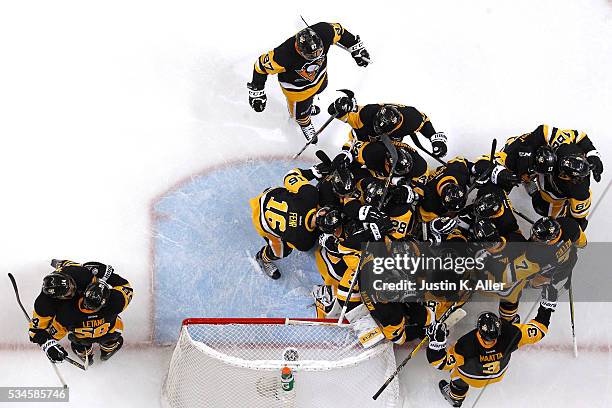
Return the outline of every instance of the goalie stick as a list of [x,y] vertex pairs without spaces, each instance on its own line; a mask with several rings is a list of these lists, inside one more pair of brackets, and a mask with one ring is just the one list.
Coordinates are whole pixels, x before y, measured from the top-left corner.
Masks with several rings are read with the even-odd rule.
[[[375,401],[380,396],[392,381],[393,381],[408,362],[424,344],[428,338],[426,335],[417,346],[415,346],[405,359],[399,364],[393,373],[372,397]],[[448,327],[451,327],[464,317],[465,317],[466,313],[461,307],[466,301],[467,302],[473,293],[472,290],[465,302],[460,305],[459,302],[455,302],[441,317],[439,321],[441,323],[448,320],[449,323]],[[455,317],[455,313],[458,313]]]
[[[382,208],[390,183],[398,161],[398,154],[396,149],[387,135],[381,135],[381,140],[389,152],[390,156],[391,167],[379,202],[377,206],[379,210]],[[359,273],[363,266],[363,261],[364,257],[362,252],[359,263],[352,280],[349,288],[345,303],[342,309],[338,322],[339,326],[343,322],[347,311],[349,301],[354,289],[355,284],[358,278]],[[369,244],[369,240],[366,244],[363,253],[367,252]]]
[[[32,322],[22,303],[20,297],[16,281],[14,277],[11,273],[7,273],[12,285],[15,293],[16,299],[27,321]],[[58,369],[55,363],[51,362],[54,369],[64,388],[67,388],[67,385],[61,374]],[[87,370],[85,366],[67,356],[65,359],[67,361],[71,364],[83,370]]]

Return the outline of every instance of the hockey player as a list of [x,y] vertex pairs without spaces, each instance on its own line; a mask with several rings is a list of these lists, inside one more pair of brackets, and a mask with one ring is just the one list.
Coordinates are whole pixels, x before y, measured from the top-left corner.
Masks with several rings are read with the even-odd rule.
[[[519,149],[523,152],[523,156],[527,157],[529,152],[535,153],[541,146],[548,146],[556,153],[560,146],[565,145],[575,145],[578,149],[586,158],[592,170],[594,179],[598,182],[601,180],[601,175],[603,172],[603,165],[599,154],[594,145],[586,133],[576,130],[556,128],[545,124],[542,124],[533,131],[517,138],[507,140],[507,145],[516,146],[517,151]],[[556,157],[561,157],[558,153]],[[514,148],[509,149],[514,151]]]
[[447,152],[447,136],[442,132],[436,132],[429,118],[414,107],[397,104],[369,104],[362,106],[357,106],[354,99],[344,96],[334,101],[328,108],[328,113],[349,124],[352,129],[349,135],[350,143],[373,141],[378,140],[383,133],[393,140],[400,142],[407,136],[416,137],[415,133],[418,132],[429,139],[432,145],[433,153],[436,157],[444,157]]
[[289,255],[294,248],[300,251],[308,251],[314,246],[321,231],[332,232],[341,224],[341,217],[340,212],[329,207],[319,207],[320,199],[318,189],[309,182],[314,179],[319,179],[328,174],[331,168],[327,165],[322,163],[307,169],[293,169],[284,176],[284,187],[268,188],[258,196],[250,200],[253,224],[256,230],[266,241],[266,245],[257,252],[255,259],[264,273],[273,279],[278,279],[281,275],[279,269],[273,262]]
[[451,379],[450,383],[444,380],[439,382],[439,390],[452,407],[458,407],[462,405],[470,386],[478,388],[484,387],[489,384],[501,381],[507,370],[512,353],[525,345],[537,343],[546,335],[550,321],[551,313],[556,309],[557,291],[553,286],[546,286],[543,290],[539,309],[536,317],[526,324],[512,324],[502,319],[490,312],[485,312],[479,315],[475,329],[461,337],[456,343],[447,350],[446,340],[448,333],[445,323],[436,323],[428,329],[429,344],[427,350],[427,358],[431,365],[440,370],[451,370]]
[[83,264],[68,260],[61,260],[53,259],[50,264],[55,268],[52,273],[44,277],[41,292],[36,299],[29,332],[31,341],[38,342],[34,340],[40,332],[45,331],[51,326],[53,320],[62,304],[84,293],[89,284],[95,281],[103,281],[117,290],[121,290],[125,287],[129,287],[129,282],[115,272],[112,266],[96,262],[87,262]]
[[336,44],[350,52],[357,64],[364,67],[368,65],[370,57],[358,35],[354,35],[337,23],[319,22],[300,31],[269,52],[262,54],[255,63],[253,73],[252,81],[247,84],[249,91],[249,103],[256,112],[262,112],[265,108],[267,99],[264,89],[267,75],[278,74],[279,84],[286,98],[290,115],[295,118],[307,140],[311,140],[315,134],[315,129],[311,122],[311,114],[317,114],[320,109],[313,104],[313,98],[327,87],[327,54],[331,46]]
[[415,187],[415,191],[421,196],[419,209],[421,218],[423,222],[428,222],[440,216],[454,216],[465,206],[467,198],[467,190],[466,186],[470,184],[470,175],[472,164],[464,158],[458,157],[448,161],[447,166],[441,166],[429,174],[424,186]]
[[[86,287],[84,292],[58,303],[50,323],[38,317],[41,311],[36,312],[30,326],[30,338],[32,342],[39,344],[50,360],[55,363],[63,361],[67,355],[67,351],[57,342],[67,335],[74,353],[82,360],[89,364],[93,364],[93,343],[99,343],[101,351],[101,360],[107,360],[121,348],[123,343],[122,331],[123,325],[119,314],[126,309],[133,296],[133,290],[127,281],[122,285],[113,288],[106,281],[95,279]],[[43,315],[47,314],[42,310]]]
[[576,144],[562,144],[556,149],[557,161],[555,168],[551,174],[539,176],[537,185],[539,188],[531,193],[533,207],[537,213],[543,216],[559,217],[567,215],[576,220],[584,231],[588,224],[587,217],[590,211],[591,203],[590,177],[591,171],[588,159]]

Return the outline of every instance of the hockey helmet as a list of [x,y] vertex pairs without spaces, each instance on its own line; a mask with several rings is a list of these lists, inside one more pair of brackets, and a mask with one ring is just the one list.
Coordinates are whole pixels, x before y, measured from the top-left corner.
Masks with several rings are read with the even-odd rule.
[[75,295],[77,287],[74,278],[66,273],[58,272],[53,272],[43,278],[42,292],[49,297],[62,300],[66,299],[70,299]]
[[499,213],[502,208],[502,201],[499,193],[489,192],[477,198],[474,204],[474,214],[479,218],[490,218],[494,216]]
[[483,312],[478,316],[477,323],[477,329],[478,333],[482,339],[488,342],[494,341],[498,339],[501,334],[501,322],[499,317],[495,314],[491,312]]
[[328,206],[324,206],[317,210],[315,217],[315,223],[318,228],[322,231],[326,233],[333,233],[336,229],[342,225],[343,218],[343,214],[339,208]]
[[400,123],[402,119],[402,115],[396,107],[392,105],[382,105],[379,109],[375,116],[373,125],[375,134],[378,135],[386,134],[392,132]]
[[323,55],[324,47],[321,37],[311,28],[307,27],[297,33],[295,37],[295,47],[298,53],[304,58],[311,61],[319,58]]
[[560,178],[569,180],[574,183],[576,183],[586,178],[590,175],[590,167],[588,161],[584,155],[576,154],[573,154],[563,157],[558,160],[558,170]]
[[448,211],[458,211],[464,207],[467,199],[466,194],[465,187],[451,182],[447,182],[442,188],[440,192],[440,196],[442,200],[442,204],[444,208]]
[[548,243],[556,242],[561,233],[561,227],[558,221],[551,217],[542,217],[534,223],[531,229],[531,239],[534,241]]
[[106,282],[102,281],[96,281],[89,284],[86,288],[83,297],[83,308],[94,311],[99,311],[106,303],[110,295],[110,290],[109,286]]
[[549,174],[553,172],[557,159],[556,153],[554,151],[550,146],[546,145],[538,148],[534,156],[533,160],[533,164],[534,170],[538,173],[545,174]]
[[398,147],[397,150],[398,156],[398,160],[395,167],[394,174],[400,176],[405,176],[409,174],[412,169],[413,165],[413,158],[409,151],[404,148]]
[[331,181],[332,188],[335,194],[342,197],[351,195],[355,190],[356,186],[355,177],[349,169],[345,167],[342,167],[335,170],[331,175],[330,181]]
[[370,205],[376,206],[382,198],[384,193],[385,185],[385,181],[377,178],[372,178],[367,184],[364,190],[364,200],[365,204]]

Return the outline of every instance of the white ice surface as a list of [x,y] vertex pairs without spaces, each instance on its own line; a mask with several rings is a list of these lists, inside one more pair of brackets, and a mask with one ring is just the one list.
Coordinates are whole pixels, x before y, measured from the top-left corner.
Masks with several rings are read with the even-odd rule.
[[[310,21],[338,21],[363,38],[375,63],[366,69],[356,67],[350,56],[339,49],[332,50],[329,63],[330,84],[320,103],[323,108],[335,97],[334,88],[353,88],[362,103],[389,101],[413,105],[429,114],[435,126],[449,135],[450,154],[473,156],[487,152],[492,137],[504,138],[531,130],[542,122],[588,131],[606,160],[612,153],[609,132],[612,80],[612,8],[609,1],[473,1],[337,2],[309,1],[298,9],[285,2],[204,2],[110,1],[98,3],[56,0],[0,3],[0,217],[0,272],[16,274],[25,304],[31,305],[50,258],[109,261],[131,279],[135,289],[134,301],[124,316],[127,342],[134,344],[105,365],[97,365],[85,375],[66,365],[61,367],[71,385],[72,406],[155,406],[170,349],[149,347],[151,332],[151,231],[149,208],[151,201],[180,181],[211,166],[234,159],[295,152],[304,141],[287,117],[284,100],[273,77],[267,82],[268,108],[258,115],[248,107],[245,87],[255,58],[300,28],[299,13]],[[579,341],[585,348],[577,361],[571,357],[566,303],[553,318],[550,335],[539,348],[515,354],[507,378],[486,391],[479,406],[610,406],[610,345],[612,341],[607,305],[577,305]],[[24,319],[17,308],[7,278],[0,286],[0,385],[52,385],[57,383],[46,360],[26,342]],[[422,354],[407,366],[401,382],[411,406],[444,406],[433,381],[441,376],[424,365]],[[610,241],[611,218],[605,216],[610,202],[607,198],[588,229],[590,241]],[[330,153],[339,147],[346,135],[347,127],[334,122],[320,142]],[[603,182],[592,186],[597,201],[612,171],[608,164]],[[529,204],[519,199],[515,204],[525,210]]]

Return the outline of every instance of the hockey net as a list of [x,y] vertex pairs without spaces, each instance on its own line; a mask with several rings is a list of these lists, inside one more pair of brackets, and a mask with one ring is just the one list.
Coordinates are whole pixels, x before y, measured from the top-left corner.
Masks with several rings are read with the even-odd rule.
[[[393,382],[375,402],[371,397],[393,372],[396,365],[392,344],[386,341],[366,350],[362,347],[350,326],[324,325],[328,320],[304,319],[292,324],[288,319],[187,319],[183,323],[178,341],[174,350],[168,373],[162,388],[162,405],[169,408],[220,407],[235,407],[264,408],[357,406],[362,407],[400,407],[400,399],[397,381]],[[286,392],[281,386],[281,368],[285,366],[291,367],[294,377],[294,388]],[[296,361],[285,360],[296,356]]]

